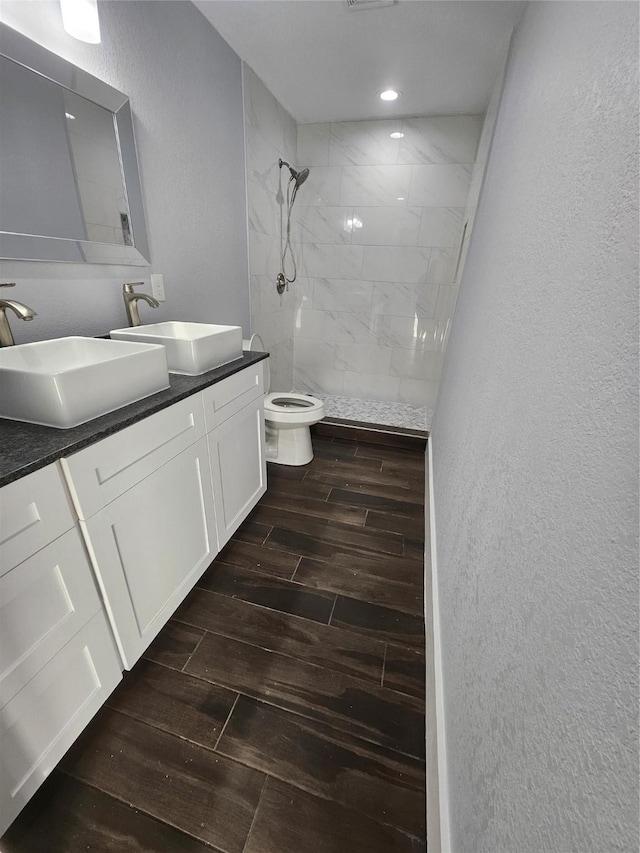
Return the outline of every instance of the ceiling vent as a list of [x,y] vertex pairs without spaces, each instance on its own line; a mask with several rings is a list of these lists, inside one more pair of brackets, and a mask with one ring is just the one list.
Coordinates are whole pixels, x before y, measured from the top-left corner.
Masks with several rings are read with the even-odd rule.
[[396,0],[346,0],[348,9],[354,11],[371,9],[391,6],[395,4]]

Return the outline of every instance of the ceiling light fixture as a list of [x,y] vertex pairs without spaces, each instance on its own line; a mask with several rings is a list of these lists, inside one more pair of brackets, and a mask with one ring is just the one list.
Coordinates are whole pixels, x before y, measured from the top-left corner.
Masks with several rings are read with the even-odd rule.
[[390,137],[393,139],[400,139],[404,137],[404,133],[399,131],[398,131],[390,133]]
[[399,91],[392,89],[388,89],[383,91],[379,95],[380,99],[387,101],[394,101],[399,98],[401,93]]
[[92,44],[97,44],[101,42],[97,0],[60,0],[63,27],[68,34],[81,41]]
[[75,120],[76,117],[70,113],[69,112],[65,112],[65,117],[70,120]]

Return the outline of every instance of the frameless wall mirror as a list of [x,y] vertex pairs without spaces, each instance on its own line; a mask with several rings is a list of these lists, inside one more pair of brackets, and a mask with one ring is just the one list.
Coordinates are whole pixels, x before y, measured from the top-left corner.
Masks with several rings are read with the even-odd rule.
[[0,258],[7,259],[134,265],[148,265],[149,254],[129,99],[123,94],[3,24],[0,26]]

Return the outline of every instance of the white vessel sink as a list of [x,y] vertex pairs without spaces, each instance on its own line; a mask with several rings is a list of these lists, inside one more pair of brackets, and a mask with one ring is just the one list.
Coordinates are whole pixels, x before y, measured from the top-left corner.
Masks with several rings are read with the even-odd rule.
[[161,344],[166,347],[169,372],[191,375],[199,375],[234,360],[242,357],[242,330],[240,326],[232,326],[170,321],[111,331],[111,339],[134,341]]
[[164,347],[83,337],[68,337],[8,347],[0,350],[0,417],[60,428],[69,428],[86,422],[169,387],[166,356]]

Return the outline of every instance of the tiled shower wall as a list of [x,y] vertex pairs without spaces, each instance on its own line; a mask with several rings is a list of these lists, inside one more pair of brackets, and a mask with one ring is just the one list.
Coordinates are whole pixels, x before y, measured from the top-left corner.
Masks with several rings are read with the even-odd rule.
[[295,292],[290,290],[279,297],[276,290],[276,277],[280,269],[282,200],[289,172],[285,169],[281,172],[278,165],[279,158],[294,164],[296,149],[296,123],[248,66],[243,64],[243,75],[245,114],[245,141],[247,185],[248,234],[252,332],[259,334],[271,356],[270,361],[272,390],[289,391],[293,388],[293,315]]
[[[431,409],[436,397],[445,340],[455,302],[454,279],[460,246],[464,214],[482,123],[482,116],[443,117],[298,125],[297,134],[297,166],[311,168],[309,179],[301,186],[294,209],[292,231],[300,261],[301,277],[290,288],[295,289],[294,348],[294,383],[296,390],[422,406]],[[403,132],[402,139],[391,139],[392,132]]]

